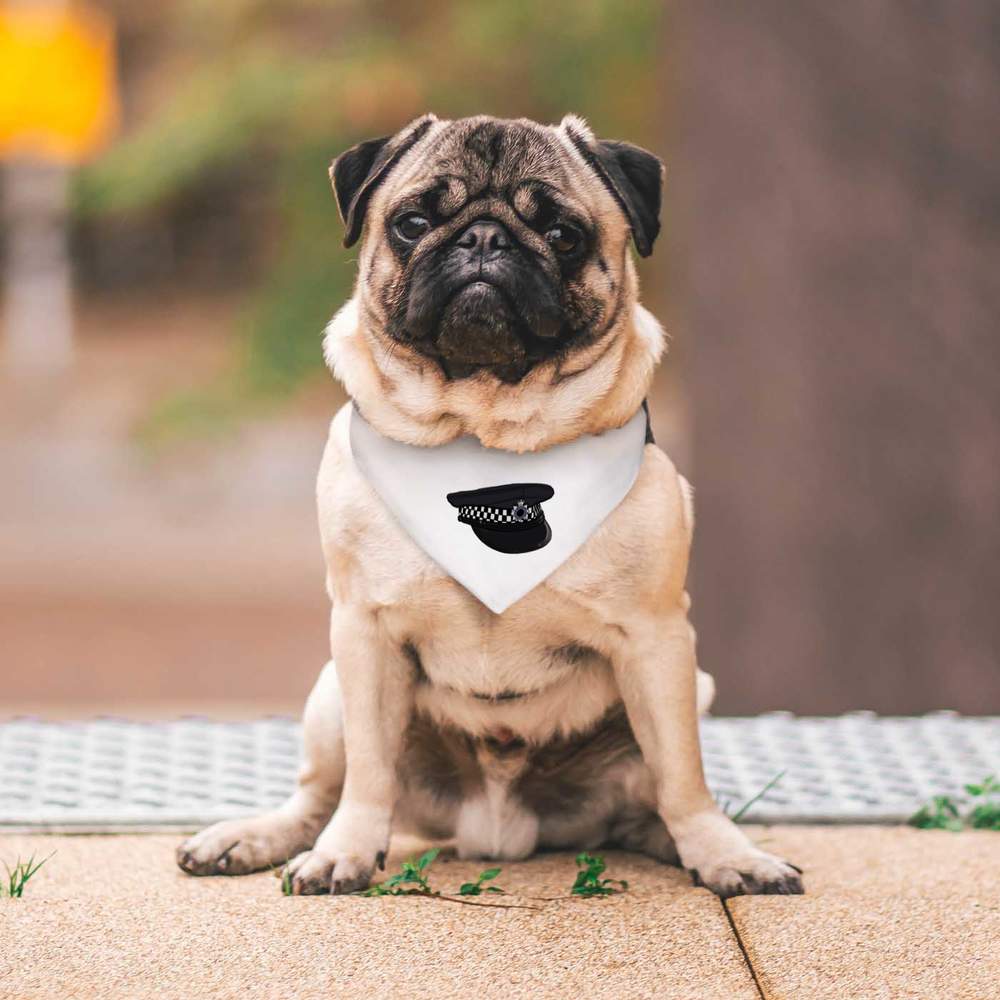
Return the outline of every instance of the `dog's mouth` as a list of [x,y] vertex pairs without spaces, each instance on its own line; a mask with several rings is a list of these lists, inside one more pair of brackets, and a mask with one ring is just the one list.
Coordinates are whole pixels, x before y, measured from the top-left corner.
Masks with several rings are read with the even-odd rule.
[[501,283],[482,276],[478,276],[451,290],[428,323],[425,319],[424,336],[406,339],[420,352],[437,360],[449,378],[464,378],[486,369],[505,382],[517,382],[539,362],[553,355],[571,335],[555,310],[541,311],[532,307],[530,301],[521,301]]
[[496,285],[488,281],[476,280],[460,287],[449,297],[441,313],[434,344],[437,351],[444,360],[457,364],[484,367],[511,365],[525,360],[527,353],[525,341],[527,332],[510,298]]
[[404,280],[387,332],[399,342],[436,361],[449,378],[463,378],[484,370],[507,382],[521,380],[534,365],[558,352],[572,336],[560,299],[560,293],[527,251],[513,249],[499,257],[477,257],[452,242],[421,260]]
[[447,298],[445,304],[446,308],[457,300],[462,299],[469,299],[475,302],[487,303],[491,300],[498,299],[502,300],[507,306],[511,305],[509,298],[500,285],[495,282],[484,277],[480,277],[465,284],[457,286]]

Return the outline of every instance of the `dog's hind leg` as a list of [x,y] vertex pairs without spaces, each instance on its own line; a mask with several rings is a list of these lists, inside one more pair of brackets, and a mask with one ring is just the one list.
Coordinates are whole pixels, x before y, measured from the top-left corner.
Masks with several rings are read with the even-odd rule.
[[639,815],[622,817],[612,826],[609,838],[605,846],[644,854],[670,865],[676,866],[680,864],[675,844],[660,816],[654,812]]
[[324,668],[306,703],[303,722],[304,753],[296,791],[281,807],[257,817],[220,822],[191,837],[178,847],[176,855],[178,865],[191,875],[240,875],[284,864],[287,860],[312,847],[319,833],[326,825],[336,808],[344,781],[345,757],[340,689],[334,664],[330,662]]
[[611,821],[605,846],[641,853],[671,865],[680,865],[675,843],[666,826],[656,809],[653,777],[643,760],[631,760],[620,770],[617,779],[624,794],[624,802]]

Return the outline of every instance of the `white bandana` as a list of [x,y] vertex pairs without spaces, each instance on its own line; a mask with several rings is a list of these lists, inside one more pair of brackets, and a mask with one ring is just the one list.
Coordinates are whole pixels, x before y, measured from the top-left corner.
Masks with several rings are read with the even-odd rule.
[[[556,445],[544,451],[522,454],[484,447],[475,437],[465,436],[443,445],[427,447],[406,444],[383,436],[367,423],[355,407],[351,410],[350,443],[356,465],[406,532],[441,568],[498,615],[546,579],[583,544],[630,490],[641,465],[647,426],[646,412],[641,408],[623,427]],[[497,539],[502,548],[532,538],[529,549],[498,551],[483,537]],[[475,497],[448,498],[448,494],[479,491]]]

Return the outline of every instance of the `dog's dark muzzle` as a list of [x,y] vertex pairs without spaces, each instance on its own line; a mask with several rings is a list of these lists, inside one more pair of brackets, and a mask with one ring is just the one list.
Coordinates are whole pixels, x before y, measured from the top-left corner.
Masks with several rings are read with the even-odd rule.
[[563,328],[563,314],[549,279],[531,252],[518,242],[507,227],[492,219],[477,219],[416,265],[411,279],[402,326],[396,335],[446,359],[484,365],[498,365],[545,355],[538,345],[556,340]]

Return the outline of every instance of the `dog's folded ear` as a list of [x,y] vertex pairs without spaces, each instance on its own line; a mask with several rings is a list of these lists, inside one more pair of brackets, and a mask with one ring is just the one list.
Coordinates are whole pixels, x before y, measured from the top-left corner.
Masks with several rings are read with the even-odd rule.
[[345,224],[344,247],[351,247],[360,236],[368,203],[373,193],[395,165],[410,148],[419,141],[437,119],[432,113],[415,120],[394,136],[386,136],[361,142],[337,157],[331,164],[329,171],[341,216]]
[[589,127],[582,119],[571,115],[563,119],[561,126],[585,161],[595,170],[611,194],[618,202],[628,219],[637,251],[643,257],[649,256],[660,229],[660,215],[664,166],[660,159],[645,149],[626,142],[595,139]]
[[664,165],[655,155],[640,147],[625,142],[605,140],[596,144],[596,165],[606,181],[618,195],[627,215],[636,247],[641,256],[646,257],[652,253],[653,245],[660,231],[660,217]]

